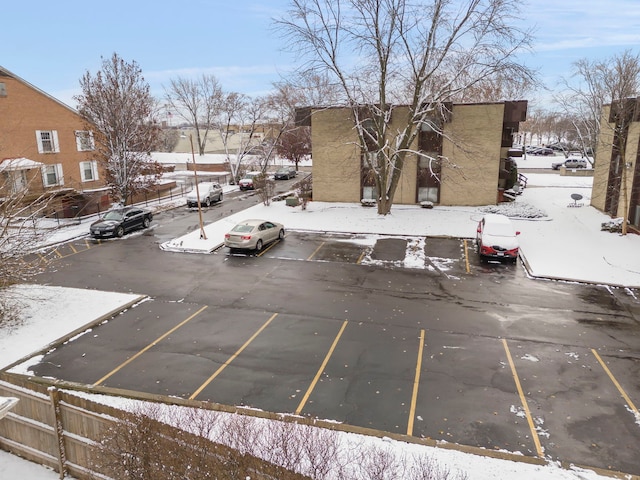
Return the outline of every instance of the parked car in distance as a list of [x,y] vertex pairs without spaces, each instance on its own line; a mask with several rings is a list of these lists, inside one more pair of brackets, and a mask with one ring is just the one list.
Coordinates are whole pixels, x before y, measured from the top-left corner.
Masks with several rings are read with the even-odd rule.
[[223,198],[223,192],[222,188],[218,183],[212,182],[203,182],[198,184],[198,188],[194,187],[186,196],[186,201],[187,207],[198,207],[198,192],[200,199],[200,205],[202,206],[209,207],[214,202],[220,202]]
[[248,190],[253,190],[254,188],[253,180],[255,177],[264,174],[261,172],[247,172],[243,178],[239,181],[239,187],[241,191]]
[[229,232],[225,234],[224,245],[231,249],[254,250],[261,251],[264,246],[276,240],[283,240],[285,236],[284,226],[279,223],[256,219],[249,219],[235,225]]
[[550,155],[554,155],[555,153],[556,152],[552,149],[547,147],[537,147],[539,148],[535,148],[528,152],[528,154],[537,155],[546,155],[544,156]]
[[297,173],[295,167],[291,166],[287,167],[282,167],[277,170],[274,175],[275,180],[295,178]]
[[587,160],[583,158],[575,157],[569,157],[562,162],[552,163],[552,169],[557,171],[560,167],[565,166],[563,167],[571,169],[578,168],[587,168]]
[[510,219],[504,215],[498,214],[485,214],[478,224],[477,229],[476,240],[477,250],[481,259],[506,259],[515,263],[517,259],[519,251],[519,243],[517,237],[521,232],[515,230]]
[[118,208],[110,210],[100,219],[94,222],[90,226],[90,235],[95,238],[114,237],[121,237],[126,233],[139,228],[148,228],[153,218],[152,212],[146,209],[134,206]]

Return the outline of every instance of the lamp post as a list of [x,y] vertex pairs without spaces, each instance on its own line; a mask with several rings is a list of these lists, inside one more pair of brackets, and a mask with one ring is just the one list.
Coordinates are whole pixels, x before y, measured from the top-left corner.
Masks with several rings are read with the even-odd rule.
[[202,213],[197,176],[197,171],[193,143],[192,136],[190,133],[190,138],[192,158],[194,169],[194,177],[198,208],[200,229],[200,239],[207,240],[206,233],[204,229]]

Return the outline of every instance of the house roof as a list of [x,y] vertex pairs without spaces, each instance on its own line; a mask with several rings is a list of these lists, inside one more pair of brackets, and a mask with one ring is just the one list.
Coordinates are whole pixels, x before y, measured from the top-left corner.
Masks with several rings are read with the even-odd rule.
[[2,81],[2,78],[5,77],[11,78],[22,83],[28,87],[56,102],[62,106],[68,109],[76,114],[78,114],[77,110],[54,97],[42,90],[1,66],[0,67],[0,81]]

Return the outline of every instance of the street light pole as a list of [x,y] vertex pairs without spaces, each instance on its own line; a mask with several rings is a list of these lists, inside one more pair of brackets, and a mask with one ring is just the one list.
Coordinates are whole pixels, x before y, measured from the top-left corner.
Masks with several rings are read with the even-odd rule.
[[206,233],[204,228],[199,190],[197,175],[197,171],[194,151],[192,135],[190,133],[190,138],[192,158],[194,171],[194,177],[198,208],[200,229],[200,239],[207,240]]

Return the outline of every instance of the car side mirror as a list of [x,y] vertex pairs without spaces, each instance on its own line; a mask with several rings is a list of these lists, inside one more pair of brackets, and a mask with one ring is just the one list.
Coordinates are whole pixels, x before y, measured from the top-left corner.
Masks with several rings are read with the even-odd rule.
[[521,232],[519,231],[516,231],[515,233],[517,237],[518,234],[519,236]]

